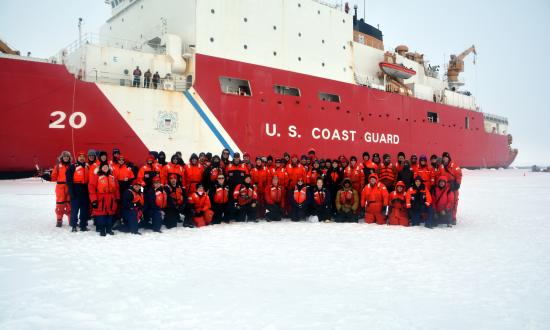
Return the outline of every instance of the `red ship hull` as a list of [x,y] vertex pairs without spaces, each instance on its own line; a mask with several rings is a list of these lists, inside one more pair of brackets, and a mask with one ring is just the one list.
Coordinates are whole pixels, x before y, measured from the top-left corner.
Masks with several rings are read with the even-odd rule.
[[[360,156],[364,151],[395,154],[401,150],[408,154],[439,154],[446,150],[464,167],[508,167],[516,155],[510,152],[507,136],[485,133],[483,126],[484,114],[354,85],[291,72],[201,55],[197,55],[195,89],[240,149],[255,155],[281,155],[284,151],[301,154],[313,147],[320,156],[333,157],[341,154]],[[37,166],[50,167],[62,150],[77,151],[91,148],[110,151],[114,146],[119,147],[128,158],[140,163],[148,151],[138,132],[134,131],[96,84],[77,80],[61,65],[4,58],[0,58],[0,92],[4,126],[0,135],[0,173],[33,172]],[[249,80],[253,94],[249,97],[222,93],[219,80],[222,76]],[[79,129],[72,129],[67,121],[74,112],[86,113],[86,125]],[[273,84],[300,88],[301,97],[275,94]],[[66,120],[59,123],[65,129],[51,129],[51,113],[58,110],[68,115]],[[321,101],[318,96],[319,91],[340,95],[340,103]],[[429,123],[426,117],[427,111],[439,113],[440,123]],[[470,129],[464,127],[466,117],[470,117]]]

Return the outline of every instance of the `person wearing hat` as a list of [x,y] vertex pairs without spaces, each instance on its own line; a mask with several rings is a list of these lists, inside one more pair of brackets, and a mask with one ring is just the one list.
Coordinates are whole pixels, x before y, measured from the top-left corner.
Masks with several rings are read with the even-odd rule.
[[387,221],[389,225],[394,225],[409,226],[409,220],[407,210],[405,205],[406,201],[407,189],[404,182],[398,180],[395,190],[389,194],[389,206],[388,219]]
[[274,160],[273,156],[272,155],[268,155],[266,159],[266,167],[269,171],[270,170],[275,167]]
[[341,186],[343,178],[343,173],[341,170],[338,159],[332,159],[331,165],[326,175],[326,185],[329,190],[331,198],[331,209],[333,212],[337,212],[336,205],[336,199],[337,193]]
[[290,162],[286,167],[286,172],[287,170],[289,181],[288,179],[288,184],[287,188],[292,190],[297,183],[299,178],[301,178],[303,183],[304,182],[305,182],[307,174],[305,169],[303,165],[302,164],[298,162],[298,156],[295,154],[293,154],[290,160]]
[[416,154],[412,154],[410,158],[410,167],[413,172],[415,172],[417,169],[419,165],[418,160],[418,158]]
[[331,209],[331,198],[329,190],[324,186],[324,179],[321,177],[317,177],[314,185],[310,186],[309,193],[309,204],[312,210],[311,215],[317,216],[319,222],[330,222],[332,214]]
[[419,176],[421,176],[425,185],[427,189],[431,192],[435,182],[435,170],[428,164],[426,155],[420,155],[419,159],[419,163],[415,171],[414,172],[414,177]]
[[226,167],[227,177],[227,182],[232,192],[236,186],[243,183],[245,176],[249,174],[249,170],[247,166],[241,161],[240,157],[240,153],[236,152],[233,156],[233,161]]
[[432,201],[433,199],[434,219],[434,226],[438,226],[440,224],[446,224],[448,228],[453,224],[452,214],[455,201],[454,192],[451,188],[447,181],[447,177],[443,175],[438,178],[437,185],[434,187]]
[[149,220],[152,220],[152,228],[154,232],[162,233],[161,229],[164,213],[164,211],[167,206],[167,194],[164,188],[161,183],[160,176],[156,175],[152,178],[152,185],[151,189],[147,189],[144,194],[144,203],[145,225],[148,225]]
[[187,202],[187,196],[185,190],[179,182],[177,174],[171,173],[168,178],[168,184],[164,187],[167,195],[167,204],[165,210],[164,223],[167,229],[177,227],[177,223],[181,221],[180,214],[184,214],[185,209]]
[[224,169],[230,164],[230,158],[229,160],[230,154],[230,153],[229,149],[225,148],[224,148],[221,153],[220,158],[220,166],[223,170]]
[[[204,182],[205,190],[210,193],[213,188],[217,182],[217,180],[220,174],[224,175],[224,171],[221,165],[221,161],[219,155],[214,155],[211,159],[210,165],[206,167],[204,173]],[[211,201],[212,203],[212,198]]]
[[439,169],[440,161],[437,155],[433,154],[432,154],[430,158],[430,164],[432,168],[436,171]]
[[199,228],[210,224],[213,218],[214,213],[211,209],[211,203],[210,199],[208,195],[205,191],[202,183],[198,183],[196,186],[196,191],[190,195],[188,199],[191,215],[194,222],[195,226]]
[[277,158],[275,161],[274,167],[268,172],[268,176],[267,178],[268,182],[272,182],[273,175],[278,177],[278,184],[284,188],[286,193],[286,188],[288,181],[288,174],[281,158]]
[[87,162],[90,167],[97,162],[97,158],[96,151],[93,149],[89,149],[87,153]]
[[163,167],[167,164],[166,159],[166,155],[164,151],[160,151],[158,154],[158,164],[162,167]]
[[138,178],[147,191],[152,185],[152,179],[155,177],[160,175],[162,168],[156,161],[154,156],[150,154],[147,156],[145,165],[140,168],[138,172]]
[[178,154],[175,154],[171,156],[170,162],[163,166],[160,174],[161,178],[161,183],[167,185],[169,180],[169,176],[173,174],[176,175],[179,184],[185,187],[185,172],[184,167],[180,163]]
[[459,199],[459,191],[462,179],[462,171],[460,167],[451,159],[449,152],[444,152],[442,155],[442,159],[436,174],[437,180],[444,175],[447,177],[450,188],[454,193],[454,201],[452,213],[452,219],[453,225],[456,225],[456,220],[457,210]]
[[324,176],[321,167],[320,168],[320,163],[318,159],[314,159],[311,167],[307,174],[306,179],[306,184],[311,187],[315,186],[316,184],[317,178],[321,178],[324,179]]
[[383,163],[379,167],[378,171],[379,181],[384,184],[388,191],[389,192],[393,191],[397,176],[397,170],[394,164],[391,163],[391,156],[388,154],[383,154]]
[[[304,168],[306,173],[306,175],[310,168],[310,166],[309,164],[311,163],[309,158],[305,155],[302,155],[300,158],[300,163]],[[305,177],[304,180],[305,182]]]
[[279,178],[276,174],[271,177],[271,183],[265,188],[264,192],[264,196],[266,203],[266,219],[268,222],[275,221],[281,221],[285,207],[285,187],[279,184]]
[[139,223],[142,216],[144,201],[143,196],[141,191],[142,187],[140,181],[137,179],[133,179],[129,188],[122,192],[121,201],[122,207],[121,214],[123,218],[125,225],[121,230],[130,232],[131,234],[140,235],[139,230]]
[[426,189],[421,176],[416,176],[414,180],[414,185],[408,189],[406,199],[406,206],[408,210],[412,226],[417,226],[425,220],[425,227],[429,228],[433,228],[433,209],[431,206],[432,200],[430,192]]
[[194,152],[189,159],[189,163],[185,167],[185,179],[187,191],[191,194],[196,191],[196,186],[198,183],[202,183],[204,171],[204,167],[199,161],[199,157]]
[[127,166],[126,160],[124,155],[118,155],[118,164],[112,164],[113,173],[117,179],[120,189],[121,193],[125,191],[130,187],[132,181],[135,177],[133,172],[131,168]]
[[55,194],[56,196],[56,205],[55,212],[57,221],[56,224],[57,227],[61,227],[63,215],[66,215],[70,220],[70,198],[68,188],[66,182],[66,174],[72,160],[71,154],[67,151],[63,151],[58,158],[58,162],[53,168],[51,175],[51,182],[56,182]]
[[368,184],[363,189],[361,196],[361,204],[365,209],[365,222],[370,224],[375,222],[380,225],[385,224],[387,212],[383,215],[383,211],[388,205],[388,193],[387,189],[383,183],[379,182],[377,174],[371,174],[368,179]]
[[376,166],[376,170],[378,174],[378,170],[381,164],[381,161],[379,153],[373,153],[372,157],[372,161]]
[[252,167],[251,158],[250,154],[247,152],[245,152],[242,157],[243,157],[242,162],[245,164],[249,171],[250,171]]
[[349,165],[344,169],[344,178],[349,178],[352,184],[353,189],[357,191],[358,192],[362,190],[363,183],[364,181],[363,172],[361,168],[357,163],[357,159],[355,156],[351,156]]
[[402,171],[404,163],[406,159],[406,157],[405,153],[401,151],[402,152],[399,152],[397,156],[397,160],[394,166],[396,168],[396,172]]
[[345,178],[342,182],[342,188],[337,192],[335,200],[336,210],[336,222],[357,222],[357,213],[359,205],[359,196],[357,191],[353,189],[351,180],[349,178]]
[[267,179],[268,175],[266,167],[263,164],[261,157],[256,157],[255,166],[250,170],[250,174],[252,181],[256,188],[258,192],[258,197],[257,218],[263,218],[265,214],[265,199],[263,193],[267,185]]
[[367,180],[370,175],[370,174],[377,173],[378,167],[377,169],[377,165],[374,162],[370,160],[370,154],[366,151],[362,153],[362,158],[363,160],[360,166],[363,173],[363,187],[367,184]]
[[87,227],[88,223],[90,202],[88,190],[89,176],[89,167],[86,161],[87,159],[87,154],[83,151],[78,152],[76,162],[69,166],[66,173],[66,179],[70,200],[70,225],[72,228],[72,232],[77,232],[77,226],[79,226],[81,231],[88,231]]
[[[209,199],[210,197],[212,211],[214,212],[212,222],[212,224],[221,224],[222,221],[226,223],[230,223],[231,218],[230,195],[230,190],[225,178],[223,171],[217,171],[217,176],[215,181],[209,191]],[[214,156],[213,161],[216,157],[218,156]]]
[[293,188],[289,192],[288,198],[289,198],[291,220],[295,222],[305,220],[308,204],[308,190],[303,178],[301,176],[297,176],[297,181]]
[[112,170],[113,168],[113,166],[117,164],[121,153],[119,148],[118,147],[114,147],[112,151],[112,158],[108,162],[111,167]]
[[396,182],[397,181],[401,181],[405,184],[406,188],[407,189],[413,185],[415,175],[411,168],[410,164],[408,160],[405,160],[402,165],[402,169],[397,174]]
[[112,230],[113,222],[113,216],[117,213],[118,201],[120,198],[120,193],[118,183],[115,177],[112,173],[111,169],[107,162],[102,162],[98,168],[97,173],[89,184],[88,188],[94,216],[96,217],[97,228],[101,236],[114,235]]
[[233,198],[234,202],[235,214],[236,221],[241,222],[249,221],[256,222],[257,203],[258,198],[256,188],[252,183],[250,174],[246,174],[242,183],[238,184],[235,188],[233,192]]

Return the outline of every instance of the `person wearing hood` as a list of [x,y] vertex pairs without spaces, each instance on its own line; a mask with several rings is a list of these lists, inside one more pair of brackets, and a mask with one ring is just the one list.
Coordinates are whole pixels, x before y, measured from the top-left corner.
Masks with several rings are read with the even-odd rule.
[[399,152],[397,157],[397,161],[394,166],[397,172],[401,171],[403,168],[404,163],[406,159],[405,153],[401,151],[402,152]]
[[359,196],[357,191],[353,188],[351,180],[349,178],[345,178],[342,182],[342,189],[338,190],[336,194],[335,202],[336,208],[336,222],[357,222],[357,212],[359,205]]
[[454,192],[451,188],[447,181],[447,177],[443,175],[438,178],[437,184],[434,189],[433,199],[434,219],[434,225],[445,224],[450,227],[453,222],[452,215],[454,204]]
[[157,161],[162,167],[166,165],[167,164],[166,159],[166,155],[164,151],[160,151],[158,154],[157,159]]
[[406,206],[406,199],[407,191],[405,183],[399,180],[396,185],[395,190],[389,194],[389,206],[388,225],[394,225],[409,226],[409,220],[407,211]]
[[372,161],[376,168],[376,173],[378,173],[379,168],[381,164],[380,156],[379,153],[374,153],[372,157]]
[[204,171],[204,166],[199,163],[199,157],[194,152],[189,159],[189,163],[185,167],[185,179],[187,191],[191,194],[195,192],[197,184],[202,183]]
[[162,167],[155,160],[154,156],[150,154],[146,159],[146,163],[139,169],[138,174],[138,178],[143,186],[148,190],[152,185],[152,179],[157,176],[160,176],[160,171],[161,173]]
[[249,174],[249,170],[247,166],[242,162],[240,157],[240,153],[236,152],[233,156],[233,160],[226,168],[227,178],[227,182],[233,192],[236,186],[243,183],[245,176]]
[[438,156],[434,154],[432,154],[430,158],[430,164],[432,168],[436,171],[438,170],[440,163]]
[[237,184],[233,192],[233,198],[234,202],[235,214],[236,221],[241,222],[249,221],[254,222],[258,222],[256,219],[256,212],[258,196],[257,195],[256,187],[252,184],[250,175],[246,174],[242,183]]
[[97,174],[88,186],[90,200],[92,205],[93,213],[96,219],[98,230],[101,236],[114,235],[112,230],[113,222],[113,216],[117,213],[118,202],[120,198],[120,193],[118,183],[115,177],[112,173],[111,169],[107,162],[102,162],[98,168]]
[[413,185],[414,181],[414,173],[411,169],[409,161],[405,160],[402,165],[402,169],[397,174],[397,181],[400,181],[404,183],[406,187],[406,189],[410,188]]
[[161,178],[161,183],[167,185],[169,180],[169,176],[173,174],[176,175],[178,182],[181,186],[186,186],[185,179],[185,172],[184,168],[180,163],[178,155],[174,154],[171,158],[170,162],[163,166],[160,174]]
[[395,165],[391,163],[391,156],[388,154],[383,154],[383,163],[379,167],[378,171],[379,181],[384,184],[384,185],[389,192],[393,191],[397,176],[397,170]]
[[264,191],[264,196],[266,203],[266,219],[268,222],[273,221],[281,221],[285,207],[285,189],[283,185],[279,184],[279,176],[273,175],[271,178],[271,184],[266,187]]
[[351,156],[349,165],[344,169],[344,178],[349,178],[352,184],[353,189],[359,192],[360,191],[362,190],[364,179],[363,175],[364,175],[362,170],[359,164],[357,164],[357,159],[355,156]]
[[380,224],[378,225],[386,224],[386,218],[387,212],[383,213],[387,209],[389,194],[384,184],[380,182],[376,174],[371,174],[368,179],[368,184],[363,189],[361,196],[361,204],[365,209],[365,222],[370,224],[375,223]]
[[214,213],[211,209],[211,203],[210,199],[208,195],[205,191],[201,182],[196,185],[196,191],[189,196],[188,200],[191,213],[195,226],[199,228],[210,224],[212,221]]
[[164,215],[164,211],[167,206],[168,198],[167,194],[164,188],[161,183],[160,176],[157,175],[152,178],[152,188],[145,191],[144,196],[144,202],[145,226],[149,220],[152,220],[152,228],[154,232],[161,233],[161,228]]
[[187,202],[187,196],[185,190],[181,185],[176,174],[170,174],[168,178],[168,184],[164,187],[167,195],[167,204],[165,210],[165,215],[164,222],[167,229],[177,227],[177,223],[181,221],[180,214],[185,214],[185,209]]
[[295,185],[289,192],[288,199],[289,197],[289,203],[291,207],[290,213],[292,221],[296,222],[298,221],[305,220],[308,202],[307,195],[308,197],[308,190],[303,178],[299,176]]
[[462,171],[460,167],[451,159],[449,152],[444,152],[442,155],[442,159],[437,172],[436,177],[438,178],[444,175],[446,176],[451,190],[454,192],[454,201],[452,213],[452,219],[453,225],[456,225],[456,220],[457,210],[459,199],[459,190],[461,185],[462,177]]
[[124,220],[126,226],[121,230],[130,232],[131,234],[140,235],[139,230],[139,223],[142,216],[144,201],[143,196],[141,190],[142,189],[140,181],[137,179],[133,179],[129,188],[122,192],[121,201],[122,207],[121,214]]
[[416,176],[412,187],[408,189],[406,199],[406,206],[409,211],[409,216],[412,226],[418,226],[423,221],[425,221],[425,227],[429,228],[433,228],[433,210],[431,206],[432,200],[430,192],[426,189],[421,176]]
[[[86,154],[84,151],[80,151],[77,155],[77,161],[69,166],[66,173],[67,185],[70,198],[71,211],[70,218],[70,225],[72,228],[72,232],[76,232],[78,224],[81,231],[88,231],[87,227],[88,223],[90,202],[88,190],[89,176],[89,167],[86,161]],[[80,223],[77,222],[80,218]]]
[[319,222],[330,222],[332,214],[331,207],[331,198],[329,190],[324,186],[324,180],[322,177],[318,177],[315,182],[315,184],[310,187],[308,199],[309,199],[309,203],[312,209],[311,215],[317,216]]
[[267,177],[268,175],[266,167],[263,164],[261,157],[256,157],[255,165],[250,171],[250,175],[253,183],[256,187],[258,192],[258,197],[257,218],[263,218],[265,214],[265,199],[263,193],[267,184]]
[[[230,190],[223,173],[220,169],[217,173],[216,179],[209,191],[209,196],[211,204],[212,210],[214,212],[212,222],[212,224],[221,224],[222,221],[226,223],[230,223],[231,218],[230,195]],[[214,156],[213,161],[217,157],[219,156]]]
[[71,154],[67,151],[63,151],[59,157],[58,162],[53,168],[51,175],[51,182],[56,182],[55,194],[56,196],[56,206],[55,210],[56,218],[56,226],[61,228],[63,215],[65,215],[70,219],[71,210],[70,203],[70,197],[68,188],[66,180],[66,174],[72,160]]

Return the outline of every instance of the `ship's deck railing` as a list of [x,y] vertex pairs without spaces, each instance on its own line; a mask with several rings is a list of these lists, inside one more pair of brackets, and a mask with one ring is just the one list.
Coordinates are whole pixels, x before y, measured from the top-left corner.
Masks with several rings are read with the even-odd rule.
[[341,9],[341,5],[337,3],[333,3],[328,1],[320,0],[311,0],[325,6],[335,9]]
[[508,119],[505,117],[487,113],[483,113],[484,119],[497,123],[508,124]]
[[121,86],[134,87],[134,82],[138,86],[136,87],[171,91],[179,91],[179,92],[187,90],[190,86],[182,76],[169,76],[161,77],[160,81],[155,88],[152,77],[148,87],[145,86],[145,79],[142,75],[138,80],[134,81],[133,75],[129,74],[120,74],[95,70],[89,70],[86,75],[82,77],[84,81]]
[[80,39],[74,41],[63,49],[64,55],[67,56],[75,52],[83,46],[88,45],[96,45],[130,50],[146,52],[151,52],[157,54],[165,54],[165,47],[150,45],[145,42],[141,42],[111,37],[107,38],[93,33],[88,33],[83,35]]

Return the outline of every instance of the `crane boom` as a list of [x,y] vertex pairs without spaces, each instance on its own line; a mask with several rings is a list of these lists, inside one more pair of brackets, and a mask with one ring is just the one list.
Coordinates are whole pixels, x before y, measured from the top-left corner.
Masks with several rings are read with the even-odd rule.
[[447,75],[449,83],[454,84],[458,83],[458,77],[461,72],[464,72],[464,60],[467,56],[473,52],[476,56],[477,54],[474,44],[467,49],[458,55],[451,55],[451,57],[448,66]]

